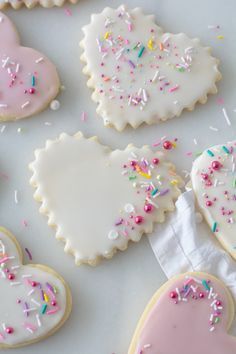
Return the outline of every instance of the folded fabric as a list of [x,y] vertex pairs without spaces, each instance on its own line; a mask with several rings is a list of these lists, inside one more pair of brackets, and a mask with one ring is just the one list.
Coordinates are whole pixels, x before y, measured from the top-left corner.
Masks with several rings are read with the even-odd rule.
[[[193,191],[191,190],[182,194],[178,199],[176,203],[176,211],[167,217],[166,223],[157,225],[154,233],[148,237],[152,249],[164,272],[168,278],[183,272],[192,271],[203,271],[215,275],[227,285],[236,299],[236,263],[227,252],[223,249],[210,231],[208,226],[203,222],[201,223],[197,222],[199,218],[196,214]],[[232,328],[232,332],[236,334],[236,320]]]

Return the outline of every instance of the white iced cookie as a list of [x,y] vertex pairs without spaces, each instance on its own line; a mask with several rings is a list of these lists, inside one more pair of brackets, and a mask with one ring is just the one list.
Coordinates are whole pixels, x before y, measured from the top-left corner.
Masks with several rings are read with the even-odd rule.
[[51,335],[61,327],[69,316],[71,309],[71,296],[69,288],[61,276],[47,266],[36,264],[22,265],[23,258],[21,249],[15,237],[8,231],[1,227],[0,230],[0,292],[1,296],[0,307],[0,349],[9,348],[13,348],[28,345],[43,339]]
[[166,120],[175,116],[179,116],[184,108],[193,110],[196,102],[206,103],[208,94],[218,92],[215,84],[221,77],[218,67],[219,62],[216,58],[212,57],[210,48],[201,46],[199,39],[191,39],[182,33],[177,34],[165,33],[156,23],[153,15],[145,16],[140,8],[129,10],[123,5],[116,9],[106,8],[99,14],[92,14],[91,23],[83,28],[84,36],[81,45],[84,51],[80,59],[85,62],[84,73],[89,76],[88,86],[93,89],[92,99],[98,104],[97,112],[103,119],[105,125],[114,127],[121,132],[128,123],[135,129],[144,122],[148,124],[157,123],[162,120]]
[[[11,7],[17,10],[24,6],[30,9],[38,5],[39,5],[46,8],[50,8],[55,6],[60,7],[64,5],[67,1],[68,0],[0,0],[0,9],[4,9],[8,7]],[[69,0],[69,4],[70,3],[74,4],[78,1],[76,0]]]
[[56,141],[47,141],[46,147],[35,152],[35,161],[30,165],[33,175],[30,182],[36,189],[34,196],[36,200],[41,202],[40,212],[48,216],[48,224],[56,228],[56,238],[64,241],[66,252],[74,255],[76,264],[87,263],[95,265],[101,257],[111,258],[117,249],[122,250],[126,249],[129,240],[139,241],[143,233],[152,233],[154,222],[164,222],[166,212],[174,210],[174,202],[180,194],[181,178],[177,176],[173,165],[165,161],[165,155],[161,152],[153,152],[146,146],[139,148],[130,145],[124,150],[113,150],[100,144],[96,137],[87,139],[79,132],[74,137],[63,133]]
[[217,238],[229,253],[236,259],[236,175],[235,167],[236,145],[236,141],[222,145],[218,145],[210,148],[204,151],[201,156],[194,161],[191,173],[191,183],[199,206],[206,220]]

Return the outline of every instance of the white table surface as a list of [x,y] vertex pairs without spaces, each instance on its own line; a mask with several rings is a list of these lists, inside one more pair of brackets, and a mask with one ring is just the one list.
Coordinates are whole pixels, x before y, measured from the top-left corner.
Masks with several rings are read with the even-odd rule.
[[[236,109],[235,89],[236,67],[235,63],[236,41],[235,0],[222,1],[218,0],[145,0],[126,0],[130,7],[143,6],[146,13],[154,13],[158,24],[171,32],[184,32],[193,37],[200,37],[203,44],[212,46],[214,55],[220,59],[223,78],[219,85],[219,94],[210,97],[206,105],[198,105],[193,112],[184,112],[182,116],[156,126],[142,126],[137,130],[127,129],[121,134],[112,129],[104,128],[102,121],[95,113],[96,104],[91,101],[90,92],[86,85],[86,78],[81,74],[82,65],[79,59],[81,52],[78,44],[82,37],[81,27],[89,22],[91,12],[99,12],[107,5],[116,7],[121,3],[117,0],[80,0],[76,6],[69,6],[73,16],[67,16],[62,8],[6,11],[18,28],[24,45],[34,47],[48,55],[57,65],[62,82],[67,89],[60,95],[61,109],[55,113],[49,109],[37,116],[24,120],[6,124],[5,130],[0,136],[0,173],[9,175],[9,179],[0,176],[0,223],[11,230],[17,237],[23,248],[29,248],[33,256],[33,262],[46,264],[52,267],[64,276],[71,288],[73,297],[73,311],[68,321],[55,335],[40,343],[13,351],[17,354],[23,353],[46,354],[58,353],[79,354],[126,354],[137,321],[149,299],[157,288],[166,280],[153,254],[145,235],[140,243],[130,245],[127,251],[118,253],[112,260],[102,262],[96,269],[88,266],[75,267],[73,258],[64,253],[62,244],[54,239],[54,233],[47,225],[46,218],[40,215],[38,211],[39,205],[32,199],[33,191],[29,184],[30,173],[27,167],[33,156],[34,149],[43,146],[46,138],[54,138],[63,131],[72,134],[81,129],[87,136],[98,135],[102,142],[114,148],[124,148],[128,143],[132,142],[138,145],[151,144],[164,135],[179,139],[178,147],[170,153],[180,172],[184,169],[190,170],[193,157],[186,156],[186,152],[196,152],[210,145],[235,138],[236,113],[232,110]],[[221,108],[225,107],[232,122],[232,127],[227,126]],[[80,117],[83,110],[88,114],[88,122],[82,122]],[[208,25],[220,24],[221,28],[217,31],[208,29]],[[19,204],[14,203],[14,190],[18,190]],[[218,133],[209,129],[210,125],[219,128]],[[28,220],[28,227],[22,226],[22,219]],[[225,35],[223,40],[216,39],[216,35]],[[222,98],[225,104],[220,105],[217,99]],[[22,133],[17,133],[17,128],[22,128]],[[47,126],[44,122],[51,122],[52,126]],[[198,142],[197,147],[193,141],[195,137]]]

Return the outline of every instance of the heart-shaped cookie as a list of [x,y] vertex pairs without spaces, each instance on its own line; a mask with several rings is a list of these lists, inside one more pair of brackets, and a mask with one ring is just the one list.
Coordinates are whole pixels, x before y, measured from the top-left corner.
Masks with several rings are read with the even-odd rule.
[[61,276],[47,266],[36,264],[23,265],[21,248],[13,235],[1,226],[0,231],[0,292],[1,296],[0,307],[0,316],[1,320],[0,331],[0,349],[7,348],[14,348],[34,343],[51,335],[62,326],[70,314],[71,308],[71,296],[69,288]]
[[13,120],[27,117],[42,111],[55,97],[58,94],[60,85],[59,78],[55,66],[41,53],[31,48],[21,46],[17,32],[13,24],[6,15],[0,12],[0,75],[1,79],[0,84],[0,121]]
[[[59,7],[63,5],[68,0],[0,0],[0,9],[4,9],[10,6],[11,7],[15,9],[19,9],[24,5],[28,8],[30,9],[36,6],[36,5],[40,5],[47,8],[50,8],[54,6],[58,6]],[[69,0],[70,3],[74,4],[78,1],[76,0]]]
[[174,210],[174,202],[180,194],[181,178],[176,175],[173,165],[165,161],[165,155],[161,152],[153,152],[146,146],[139,148],[130,145],[124,150],[113,150],[100,144],[96,138],[85,139],[81,132],[73,136],[63,134],[56,141],[47,141],[46,147],[35,152],[35,160],[29,167],[34,172],[30,182],[36,189],[34,198],[42,203],[40,212],[48,216],[48,225],[56,227],[56,238],[65,242],[65,251],[74,255],[76,264],[85,263],[95,265],[100,257],[111,258],[117,249],[122,250],[126,249],[129,240],[139,241],[143,233],[151,233],[154,222],[164,222],[166,212]]
[[146,308],[139,322],[129,349],[128,354],[201,354],[234,354],[236,351],[236,338],[227,333],[232,323],[234,316],[234,303],[230,293],[223,283],[216,278],[209,274],[195,272],[180,275],[170,280],[161,287],[155,294]]
[[236,259],[236,175],[235,167],[236,147],[236,141],[222,145],[217,145],[206,150],[194,161],[191,173],[191,182],[196,198],[198,204],[207,222],[217,238],[228,252]]
[[198,39],[191,39],[182,33],[176,34],[164,33],[162,29],[156,25],[154,16],[145,16],[140,8],[129,10],[123,5],[116,9],[106,8],[99,14],[92,15],[90,24],[83,28],[84,38],[81,43],[84,52],[80,58],[86,63],[83,72],[89,76],[88,86],[93,89],[92,99],[98,104],[97,113],[103,118],[105,126],[113,126],[120,131],[129,123],[134,129],[144,122],[151,124],[180,115],[183,109],[193,110],[196,102],[206,103],[208,94],[218,92],[215,84],[221,77],[218,68],[219,61],[211,56],[210,48],[202,47]]

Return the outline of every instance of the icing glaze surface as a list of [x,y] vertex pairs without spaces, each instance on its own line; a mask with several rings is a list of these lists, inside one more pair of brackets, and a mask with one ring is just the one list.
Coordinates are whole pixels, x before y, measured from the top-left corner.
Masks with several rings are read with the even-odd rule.
[[[0,0],[0,9],[4,9],[6,7],[10,6],[15,9],[19,9],[20,8],[24,5],[28,8],[32,8],[36,6],[36,5],[40,5],[44,7],[49,8],[55,6],[62,6],[65,2],[66,4],[66,0]],[[69,2],[74,4],[78,1],[76,0],[69,0]]]
[[28,117],[44,109],[53,99],[58,93],[60,84],[58,75],[55,66],[41,53],[31,48],[21,47],[18,35],[13,25],[6,15],[0,12],[0,71],[1,81],[0,88],[1,92],[0,103],[0,120],[13,120]]
[[56,237],[66,243],[65,250],[74,255],[77,264],[87,262],[91,264],[96,263],[96,259],[101,256],[109,258],[113,255],[115,249],[124,250],[127,246],[129,240],[138,241],[144,232],[148,233],[152,231],[154,222],[163,222],[165,218],[164,211],[173,211],[174,203],[180,193],[179,187],[182,183],[180,177],[176,175],[173,165],[165,161],[165,155],[161,152],[153,152],[146,146],[140,149],[134,147],[130,145],[123,151],[117,150],[113,151],[99,143],[96,138],[86,139],[79,133],[74,136],[63,134],[55,141],[49,141],[44,149],[36,150],[36,160],[29,166],[33,172],[31,183],[36,189],[35,198],[43,203],[39,210],[49,216],[49,225],[56,226],[57,231]]
[[0,232],[0,291],[1,295],[0,308],[0,347],[24,345],[28,344],[50,334],[61,322],[66,313],[67,305],[67,292],[64,285],[58,276],[48,268],[40,265],[22,265],[20,250],[17,245],[12,236],[10,237],[1,227]]
[[136,128],[143,122],[150,124],[180,115],[184,108],[193,109],[196,102],[206,103],[207,93],[217,93],[215,83],[221,76],[218,70],[218,60],[211,56],[209,48],[202,47],[198,39],[191,39],[182,33],[177,34],[165,33],[155,22],[154,16],[145,16],[140,8],[129,10],[123,5],[117,9],[106,8],[99,14],[92,14],[91,23],[83,28],[84,38],[81,44],[84,52],[81,58],[85,63],[84,71],[89,77],[88,84],[94,91],[92,97],[98,104],[97,112],[104,120],[104,125],[111,125],[119,130],[123,130],[127,123]]
[[235,259],[236,257],[236,188],[236,173],[235,171],[236,143],[234,142],[224,144],[215,146],[204,151],[201,156],[197,158],[193,164],[191,175],[192,189],[193,187],[198,204],[214,234],[223,245],[231,254]]
[[208,274],[198,273],[202,276],[191,276],[191,273],[186,277],[182,275],[175,279],[168,282],[156,293],[150,303],[145,314],[145,318],[141,318],[141,326],[135,334],[134,342],[130,349],[129,354],[161,354],[197,354],[201,353],[218,354],[232,354],[236,352],[236,338],[226,333],[234,314],[232,298],[222,283]]

